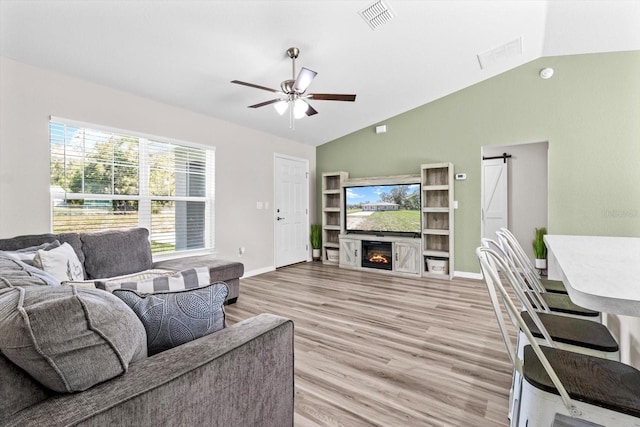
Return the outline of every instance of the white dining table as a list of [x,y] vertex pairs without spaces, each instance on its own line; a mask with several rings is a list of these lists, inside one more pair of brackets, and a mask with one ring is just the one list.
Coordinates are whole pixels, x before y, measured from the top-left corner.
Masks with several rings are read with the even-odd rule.
[[549,265],[556,265],[558,271],[571,299],[574,303],[583,307],[602,312],[640,317],[640,238],[623,237],[558,235],[546,235],[545,240],[548,250]]

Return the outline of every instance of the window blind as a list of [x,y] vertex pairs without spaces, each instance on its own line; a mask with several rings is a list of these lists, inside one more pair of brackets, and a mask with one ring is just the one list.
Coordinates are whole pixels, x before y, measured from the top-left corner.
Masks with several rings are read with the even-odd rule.
[[142,226],[150,230],[153,253],[174,252],[198,249],[213,249],[214,241],[215,149],[193,144],[71,121],[52,117],[50,121],[52,220],[53,233],[74,232],[85,232]]

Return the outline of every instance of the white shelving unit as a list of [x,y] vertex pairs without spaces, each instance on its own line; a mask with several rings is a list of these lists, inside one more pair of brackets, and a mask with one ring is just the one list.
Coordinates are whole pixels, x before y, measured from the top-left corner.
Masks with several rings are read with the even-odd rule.
[[343,221],[344,221],[342,209],[344,205],[342,184],[349,176],[348,172],[338,172],[322,173],[322,259],[324,263],[331,264],[338,264],[338,260],[330,261],[326,250],[334,250],[339,251],[340,244],[339,237],[343,230],[344,226]]
[[[438,163],[421,165],[421,173],[422,195],[421,199],[422,217],[422,276],[431,278],[452,279],[454,271],[454,214],[453,205],[454,197],[453,174],[453,163]],[[430,259],[435,261],[434,265],[430,270],[428,263]],[[446,272],[442,270],[443,262],[447,264]]]

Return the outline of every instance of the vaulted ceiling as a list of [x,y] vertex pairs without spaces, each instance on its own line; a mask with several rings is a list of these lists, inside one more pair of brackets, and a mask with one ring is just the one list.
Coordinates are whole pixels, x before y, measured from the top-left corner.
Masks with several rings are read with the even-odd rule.
[[[320,0],[270,1],[232,0],[228,1],[68,0],[26,1],[0,0],[0,55],[12,59],[118,89],[307,144],[319,145],[402,113],[540,57],[613,51],[640,50],[640,1],[500,0],[383,0],[395,17],[373,30],[358,13],[375,3],[369,0],[332,1]],[[292,70],[286,49],[294,46],[301,49],[297,64],[318,72],[307,92],[358,94],[355,103],[318,100],[308,101],[320,114],[295,121],[295,130],[289,129],[289,116],[281,116],[270,106],[254,109],[246,107],[275,97],[274,93],[229,83],[235,79],[279,89],[281,81],[291,78]]]

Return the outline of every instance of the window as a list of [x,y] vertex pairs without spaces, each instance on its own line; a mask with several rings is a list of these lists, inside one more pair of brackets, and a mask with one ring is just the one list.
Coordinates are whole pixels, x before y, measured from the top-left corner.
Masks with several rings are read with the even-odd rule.
[[213,249],[214,179],[215,150],[192,144],[89,125],[51,117],[50,124],[52,227],[54,233],[81,232],[138,227],[149,228],[153,254],[200,249]]

